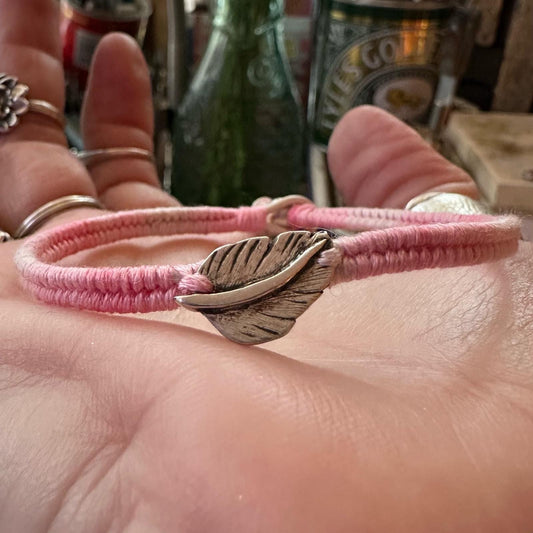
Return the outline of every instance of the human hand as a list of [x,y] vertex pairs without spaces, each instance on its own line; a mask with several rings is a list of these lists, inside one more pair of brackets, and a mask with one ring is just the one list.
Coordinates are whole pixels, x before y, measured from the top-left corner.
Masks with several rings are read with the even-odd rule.
[[[221,338],[201,316],[181,310],[144,316],[115,316],[51,307],[34,302],[22,289],[12,261],[19,242],[0,244],[0,384],[0,532],[290,531],[445,531],[520,532],[529,530],[533,520],[530,504],[533,494],[533,438],[531,248],[526,242],[512,259],[474,267],[405,273],[343,284],[327,291],[299,320],[289,336],[259,348],[244,348]],[[61,131],[33,114],[25,116],[20,127],[0,141],[0,226],[11,231],[35,208],[52,199],[72,193],[98,195],[109,209],[172,205],[175,201],[159,190],[154,170],[146,161],[106,162],[88,174],[68,153]],[[400,187],[407,199],[432,187],[455,182],[456,192],[473,191],[461,172],[439,159],[402,125],[375,109],[352,111],[335,131],[330,162],[346,198],[358,203],[371,187],[353,185],[380,175],[386,193],[365,202],[401,206]],[[104,41],[97,54],[85,115],[86,147],[133,146],[150,149],[151,127],[147,73],[138,51],[126,37],[112,36]],[[48,0],[0,1],[0,45],[5,69],[30,85],[32,96],[62,106],[62,88],[55,23],[56,4]],[[221,237],[185,237],[124,243],[69,259],[78,264],[184,263],[203,258]],[[100,213],[79,209],[55,218],[51,225]]]

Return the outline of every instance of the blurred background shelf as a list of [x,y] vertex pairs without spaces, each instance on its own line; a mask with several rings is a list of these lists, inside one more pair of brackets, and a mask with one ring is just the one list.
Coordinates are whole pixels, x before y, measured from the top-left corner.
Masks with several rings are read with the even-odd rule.
[[533,111],[533,0],[474,0],[474,4],[481,10],[481,22],[476,37],[476,42],[469,65],[458,90],[459,96],[471,101],[484,110],[527,113]]
[[525,114],[487,112],[473,114],[456,112],[452,115],[445,133],[445,144],[449,157],[470,173],[476,182],[485,199],[492,208],[499,210],[507,210],[533,213],[533,114]]

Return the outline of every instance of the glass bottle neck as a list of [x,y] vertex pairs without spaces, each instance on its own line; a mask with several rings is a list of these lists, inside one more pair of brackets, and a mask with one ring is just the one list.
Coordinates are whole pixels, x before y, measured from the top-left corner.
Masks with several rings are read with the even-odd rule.
[[246,36],[259,35],[274,27],[281,18],[283,14],[284,4],[284,0],[217,0],[214,16],[213,25],[217,28],[223,28],[239,36]]

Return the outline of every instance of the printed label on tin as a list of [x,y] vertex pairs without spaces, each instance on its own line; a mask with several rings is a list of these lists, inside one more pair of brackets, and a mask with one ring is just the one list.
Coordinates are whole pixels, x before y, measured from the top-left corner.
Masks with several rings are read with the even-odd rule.
[[438,54],[441,37],[439,22],[424,20],[410,20],[390,27],[365,25],[360,22],[356,24],[342,13],[336,18],[333,11],[323,57],[322,82],[319,94],[314,123],[316,141],[326,144],[336,124],[345,113],[355,106],[369,104],[381,107],[404,120],[419,122],[426,120],[433,98],[438,76]]
[[89,70],[89,68],[93,54],[97,46],[103,35],[95,33],[79,28],[78,28],[75,35],[74,47],[72,60],[75,67],[84,70]]
[[395,76],[389,81],[381,80],[381,84],[374,92],[372,103],[388,111],[404,121],[416,121],[422,119],[428,112],[433,99],[434,89],[434,84],[432,80],[414,76],[402,77]]

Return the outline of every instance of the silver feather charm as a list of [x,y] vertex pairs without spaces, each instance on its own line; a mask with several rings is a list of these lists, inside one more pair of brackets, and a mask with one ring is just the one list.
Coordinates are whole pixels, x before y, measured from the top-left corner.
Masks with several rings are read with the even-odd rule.
[[202,312],[215,327],[227,338],[241,344],[257,344],[273,340],[288,333],[299,316],[318,298],[329,284],[332,274],[332,268],[318,265],[317,258],[319,252],[331,247],[331,239],[326,232],[313,233],[305,231],[294,231],[280,234],[273,239],[262,237],[248,239],[216,249],[205,261],[198,272],[211,280],[215,292],[208,294],[198,294],[176,297],[177,302],[188,309]]

